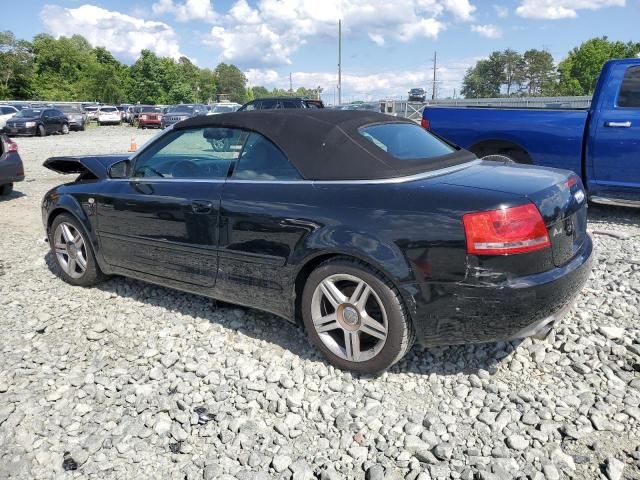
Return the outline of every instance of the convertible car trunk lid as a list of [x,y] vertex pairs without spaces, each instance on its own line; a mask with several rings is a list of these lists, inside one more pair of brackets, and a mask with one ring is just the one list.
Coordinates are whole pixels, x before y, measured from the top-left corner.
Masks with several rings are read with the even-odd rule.
[[485,161],[442,177],[442,183],[467,187],[490,190],[522,195],[537,206],[543,218],[551,240],[554,265],[562,266],[572,259],[581,247],[586,237],[587,209],[586,196],[580,179],[572,172],[526,165],[509,164]]

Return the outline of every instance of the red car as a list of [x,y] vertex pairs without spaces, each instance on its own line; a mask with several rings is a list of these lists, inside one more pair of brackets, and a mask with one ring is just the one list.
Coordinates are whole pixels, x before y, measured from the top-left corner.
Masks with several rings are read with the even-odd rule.
[[161,107],[149,106],[142,106],[138,118],[138,128],[161,128],[162,112]]

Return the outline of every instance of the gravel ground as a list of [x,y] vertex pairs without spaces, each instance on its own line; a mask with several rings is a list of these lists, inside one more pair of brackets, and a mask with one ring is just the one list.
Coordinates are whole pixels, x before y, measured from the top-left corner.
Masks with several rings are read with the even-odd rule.
[[591,207],[589,224],[597,247],[593,273],[574,310],[546,340],[428,349],[417,347],[388,373],[376,378],[357,377],[328,366],[307,342],[303,330],[271,315],[116,277],[93,290],[68,286],[51,271],[52,259],[43,238],[39,207],[44,191],[67,179],[40,166],[45,157],[57,154],[112,153],[126,151],[133,131],[139,144],[154,133],[123,127],[103,127],[64,136],[18,139],[28,177],[0,207],[0,316],[5,333],[0,338],[0,478],[213,479],[487,479],[640,479],[640,211]]

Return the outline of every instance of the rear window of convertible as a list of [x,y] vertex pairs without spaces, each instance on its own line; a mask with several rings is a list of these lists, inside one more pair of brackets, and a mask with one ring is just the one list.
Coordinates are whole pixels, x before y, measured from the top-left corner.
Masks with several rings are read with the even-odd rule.
[[402,160],[409,160],[439,157],[456,152],[456,150],[419,126],[407,123],[386,123],[363,127],[358,130],[360,134],[379,148],[396,158]]

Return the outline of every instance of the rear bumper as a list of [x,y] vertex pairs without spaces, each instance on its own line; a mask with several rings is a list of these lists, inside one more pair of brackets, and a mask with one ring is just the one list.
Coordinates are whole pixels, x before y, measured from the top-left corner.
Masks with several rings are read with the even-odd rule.
[[0,156],[0,185],[22,181],[25,179],[23,164],[20,155],[14,152],[12,152],[7,154]]
[[410,309],[419,342],[427,346],[488,342],[514,339],[534,335],[559,320],[571,305],[587,280],[591,271],[592,241],[588,236],[581,249],[573,259],[563,266],[546,272],[512,279],[494,284],[473,285],[463,282],[454,284],[446,283],[425,283],[405,285],[401,289]]

